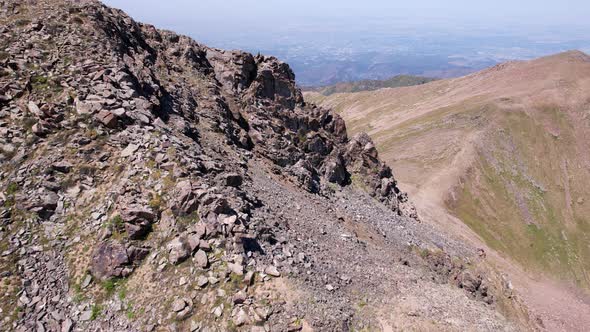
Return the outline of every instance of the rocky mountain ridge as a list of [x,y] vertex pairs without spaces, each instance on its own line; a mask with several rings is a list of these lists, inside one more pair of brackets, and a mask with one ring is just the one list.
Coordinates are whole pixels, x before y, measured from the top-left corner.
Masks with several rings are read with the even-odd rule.
[[534,326],[508,281],[485,266],[485,256],[419,222],[406,194],[399,190],[390,168],[380,160],[374,144],[365,133],[348,138],[343,119],[329,110],[305,103],[288,66],[275,58],[209,48],[183,36],[136,22],[122,12],[94,1],[39,0],[35,1],[0,1],[0,89],[1,203],[1,329],[20,331],[216,331],[239,330],[264,331],[395,329],[443,327],[450,329],[516,330],[518,326]]

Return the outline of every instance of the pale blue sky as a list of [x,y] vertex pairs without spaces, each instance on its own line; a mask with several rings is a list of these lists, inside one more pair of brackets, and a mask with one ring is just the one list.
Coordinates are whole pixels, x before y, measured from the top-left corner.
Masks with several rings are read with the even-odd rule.
[[475,22],[488,25],[503,24],[507,21],[538,25],[551,24],[576,24],[589,25],[590,7],[590,0],[496,0],[492,1],[476,0],[406,0],[402,1],[382,0],[303,0],[292,1],[270,0],[103,0],[107,4],[124,9],[138,19],[148,20],[152,23],[167,23],[171,20],[187,21],[192,20],[197,26],[202,24],[220,22],[237,25],[247,23],[261,25],[266,21],[280,22],[284,21],[291,22],[305,18],[337,17],[341,18],[368,17],[395,17],[404,16],[417,19],[438,19]]

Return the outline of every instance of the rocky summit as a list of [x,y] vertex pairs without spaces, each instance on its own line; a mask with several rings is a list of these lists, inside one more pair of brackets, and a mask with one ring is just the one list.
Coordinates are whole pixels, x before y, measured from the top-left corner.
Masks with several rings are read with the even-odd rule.
[[209,48],[184,36],[136,22],[122,12],[95,1],[30,0],[0,1],[0,331],[274,331],[473,330],[508,331],[542,328],[542,320],[531,318],[510,281],[488,264],[484,253],[420,221],[406,194],[399,190],[391,169],[382,162],[370,137],[362,133],[349,138],[344,121],[330,110],[306,103],[288,65],[273,57]]

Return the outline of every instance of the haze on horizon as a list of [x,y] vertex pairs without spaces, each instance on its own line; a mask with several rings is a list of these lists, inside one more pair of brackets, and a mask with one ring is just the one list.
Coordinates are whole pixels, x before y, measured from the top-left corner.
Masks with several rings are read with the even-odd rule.
[[380,79],[399,74],[407,74],[446,77],[459,76],[504,61],[516,59],[528,59],[572,49],[590,52],[590,38],[587,33],[590,29],[590,0],[536,1],[532,0],[483,2],[460,0],[439,1],[435,0],[395,1],[379,0],[354,1],[350,0],[311,0],[289,1],[255,0],[194,1],[190,0],[102,0],[106,4],[124,10],[137,20],[188,35],[207,45],[228,49],[239,49],[277,56],[292,66],[300,83],[306,85],[319,85],[358,79]]
[[477,2],[466,0],[450,0],[442,2],[438,0],[395,1],[381,0],[322,0],[277,1],[269,0],[226,0],[222,1],[202,0],[197,2],[189,0],[174,0],[165,2],[157,0],[104,0],[104,3],[127,11],[136,18],[146,20],[153,24],[166,24],[175,22],[192,23],[194,28],[209,28],[205,24],[224,22],[226,28],[244,28],[242,24],[249,23],[256,27],[265,27],[267,23],[304,23],[314,19],[396,18],[404,17],[419,20],[429,19],[435,21],[454,22],[454,24],[477,23],[484,27],[490,28],[498,24],[517,24],[535,26],[547,26],[564,25],[590,28],[588,17],[590,13],[590,2],[583,0],[521,0],[517,1],[499,0],[492,2]]

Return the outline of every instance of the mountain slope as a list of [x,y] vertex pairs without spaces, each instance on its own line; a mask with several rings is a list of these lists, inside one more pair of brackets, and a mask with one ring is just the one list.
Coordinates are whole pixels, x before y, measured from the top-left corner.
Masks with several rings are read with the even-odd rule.
[[522,304],[518,292],[474,248],[417,220],[416,213],[366,133],[349,138],[343,120],[335,113],[304,102],[289,66],[272,57],[209,48],[186,37],[136,22],[122,12],[93,1],[0,1],[0,143],[1,149],[0,192],[0,294],[1,330],[30,331],[163,331],[432,330],[530,330],[539,324]]
[[586,289],[590,286],[590,249],[588,245],[590,226],[588,199],[590,178],[588,152],[590,97],[590,57],[580,52],[573,51],[526,62],[510,62],[461,78],[433,82],[420,86],[351,94],[337,94],[329,97],[306,93],[306,99],[334,109],[344,118],[352,132],[367,131],[374,140],[384,160],[394,168],[402,188],[408,191],[423,218],[466,234],[463,222],[478,236],[465,235],[477,243],[477,236],[505,257],[515,260],[530,273],[541,272],[565,283]]

